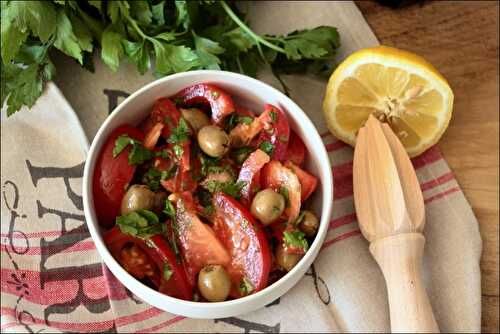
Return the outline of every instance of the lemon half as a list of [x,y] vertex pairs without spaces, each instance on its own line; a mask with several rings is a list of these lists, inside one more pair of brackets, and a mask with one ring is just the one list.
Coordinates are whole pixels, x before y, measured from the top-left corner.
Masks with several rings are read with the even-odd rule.
[[355,145],[357,131],[364,125],[370,114],[387,123],[402,142],[408,153],[412,157],[421,153],[438,141],[447,127],[451,117],[453,104],[453,93],[444,77],[429,63],[421,57],[409,52],[385,46],[379,46],[360,50],[352,54],[340,64],[329,79],[323,104],[323,109],[327,124],[331,132],[341,140],[353,146]]

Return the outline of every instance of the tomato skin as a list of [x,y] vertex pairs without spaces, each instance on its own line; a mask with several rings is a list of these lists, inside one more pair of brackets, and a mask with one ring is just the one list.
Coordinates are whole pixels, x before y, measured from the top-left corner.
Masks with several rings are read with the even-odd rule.
[[271,255],[268,243],[263,228],[252,216],[243,205],[231,197],[223,193],[215,193],[213,196],[213,202],[215,210],[214,223],[214,230],[219,239],[222,240],[225,246],[229,251],[231,256],[231,265],[227,268],[233,284],[231,291],[231,296],[236,297],[241,297],[241,293],[237,288],[244,276],[251,281],[254,289],[252,293],[260,290],[266,287],[268,280],[271,264]]
[[[164,123],[165,125],[162,130],[161,134],[163,138],[168,139],[172,132],[172,129],[178,126],[179,121],[181,117],[181,114],[175,105],[170,99],[166,98],[159,98],[155,103],[152,111],[149,117],[150,122],[145,122],[144,127],[144,131],[148,133],[149,127],[153,127],[158,123]],[[167,119],[169,121],[164,121]]]
[[295,164],[299,166],[304,162],[306,154],[306,148],[303,142],[299,136],[291,129],[290,136],[286,155],[286,159],[290,160]]
[[284,187],[288,190],[289,206],[285,211],[289,222],[293,222],[298,216],[300,212],[301,200],[301,184],[296,174],[290,169],[284,166],[278,160],[272,160],[264,166],[261,172],[261,183],[263,188],[271,188],[278,192],[281,187]]
[[[130,243],[134,244],[147,254],[149,258],[156,266],[157,272],[153,280],[161,292],[173,297],[192,301],[193,297],[192,289],[188,282],[184,268],[178,263],[175,255],[168,244],[161,235],[152,236],[149,240],[149,246],[142,240],[133,236],[123,233],[117,225],[104,234],[104,240],[114,258],[118,261],[120,258],[120,253],[123,247]],[[163,270],[165,263],[168,263],[173,273],[167,282],[163,276]]]
[[[191,159],[190,142],[187,141],[179,145],[183,148],[183,153],[180,158],[168,159],[161,157],[155,157],[153,166],[161,171],[167,171],[174,166],[174,164],[178,166],[176,173],[173,177],[160,182],[167,191],[172,192],[194,191],[196,189],[197,185],[191,174]],[[169,144],[168,149],[172,157],[176,157],[172,149],[173,144]]]
[[314,176],[299,167],[290,161],[285,162],[285,166],[291,169],[297,176],[301,185],[301,201],[304,202],[316,189],[318,181],[317,177]]
[[122,199],[125,194],[128,185],[132,179],[136,169],[136,165],[129,165],[128,160],[128,154],[130,150],[130,146],[126,147],[116,158],[112,157],[116,139],[121,135],[127,135],[134,139],[142,141],[144,136],[142,132],[132,126],[126,125],[122,125],[116,129],[111,133],[102,149],[94,169],[93,184],[93,189],[94,203],[97,217],[100,225],[104,227],[111,227],[114,223],[116,217],[120,215],[120,207]]
[[247,206],[249,205],[252,199],[256,187],[260,188],[260,171],[264,165],[270,161],[269,157],[266,153],[259,149],[257,149],[249,155],[247,159],[244,161],[238,177],[238,181],[246,182],[246,185],[242,188],[241,193],[241,199],[244,205]]
[[271,158],[281,161],[286,160],[287,156],[286,157],[290,134],[290,129],[287,116],[282,110],[270,104],[266,104],[263,115],[269,115],[274,114],[274,117],[269,116],[271,119],[271,128],[267,130],[264,126],[264,131],[261,131],[256,143],[257,147],[264,141],[268,141],[275,146]]
[[173,98],[181,100],[181,104],[186,105],[200,104],[211,107],[211,116],[212,120],[215,124],[220,125],[225,117],[235,111],[235,106],[230,95],[217,86],[212,84],[196,84],[186,88],[175,94]]
[[231,260],[230,256],[209,225],[205,224],[198,218],[194,201],[190,192],[185,192],[181,194],[177,194],[180,198],[177,199],[176,206],[176,217],[179,233],[179,242],[182,254],[184,259],[189,282],[194,286],[196,276],[201,269],[207,265],[212,264],[218,264],[226,267],[230,264]]

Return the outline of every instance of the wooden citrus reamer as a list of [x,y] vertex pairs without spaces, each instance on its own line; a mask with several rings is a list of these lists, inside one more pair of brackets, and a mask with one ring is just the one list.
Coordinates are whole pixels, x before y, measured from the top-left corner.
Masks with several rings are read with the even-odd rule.
[[439,332],[428,297],[422,282],[422,261],[425,239],[422,233],[425,222],[425,211],[422,193],[413,167],[403,146],[387,124],[382,124],[375,117],[370,116],[364,127],[359,130],[354,154],[353,173],[354,198],[357,215],[362,233],[370,242],[370,251],[379,265],[384,275],[387,287],[390,311],[391,328],[393,332]]

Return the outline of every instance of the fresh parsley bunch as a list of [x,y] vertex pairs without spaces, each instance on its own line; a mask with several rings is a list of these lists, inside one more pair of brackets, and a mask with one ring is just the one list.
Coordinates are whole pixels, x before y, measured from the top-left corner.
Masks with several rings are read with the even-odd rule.
[[222,1],[179,1],[152,0],[122,1],[89,0],[17,1],[1,1],[1,104],[7,103],[9,117],[24,105],[31,107],[42,93],[44,83],[54,78],[55,68],[49,57],[54,48],[73,58],[88,70],[93,70],[92,54],[96,48],[100,48],[101,59],[115,72],[123,60],[135,63],[141,75],[153,67],[156,75],[163,76],[173,73],[197,69],[223,69],[255,76],[258,68],[268,63],[277,77],[283,73],[295,73],[330,74],[334,64],[333,57],[339,45],[339,36],[335,27],[321,26],[312,29],[296,31],[283,36],[258,35],[249,28],[242,14],[233,3]]

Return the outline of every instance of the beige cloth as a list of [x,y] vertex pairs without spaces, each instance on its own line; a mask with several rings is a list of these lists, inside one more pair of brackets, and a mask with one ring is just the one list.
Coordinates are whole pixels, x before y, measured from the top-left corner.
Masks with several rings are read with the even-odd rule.
[[[187,332],[288,332],[386,331],[390,329],[385,285],[381,272],[369,253],[367,243],[360,234],[354,214],[352,191],[352,149],[327,134],[321,113],[325,82],[305,76],[289,76],[284,78],[291,89],[291,96],[307,113],[322,134],[331,159],[335,181],[335,199],[331,226],[322,251],[305,277],[276,303],[247,315],[219,320],[203,320],[185,319],[158,310],[132,297],[106,269],[101,270],[100,259],[86,230],[81,205],[81,174],[87,148],[87,140],[73,111],[55,85],[51,84],[31,112],[24,111],[6,120],[3,110],[1,126],[1,176],[2,190],[1,255],[2,272],[1,329],[6,332],[50,331]],[[424,258],[424,279],[440,329],[447,332],[476,332],[480,330],[481,309],[479,264],[481,244],[477,221],[447,165],[435,147],[413,160],[426,200],[427,223],[425,233],[427,241]],[[353,2],[327,2],[286,2],[256,3],[251,6],[250,21],[259,32],[278,33],[324,24],[339,27],[342,45],[338,60],[357,49],[379,44]],[[91,140],[113,105],[123,99],[123,92],[130,93],[154,79],[151,75],[140,76],[129,64],[113,74],[97,59],[95,74],[87,72],[67,58],[55,59],[58,66],[57,84],[76,112],[87,137]],[[261,79],[279,87],[269,73],[262,73]]]

